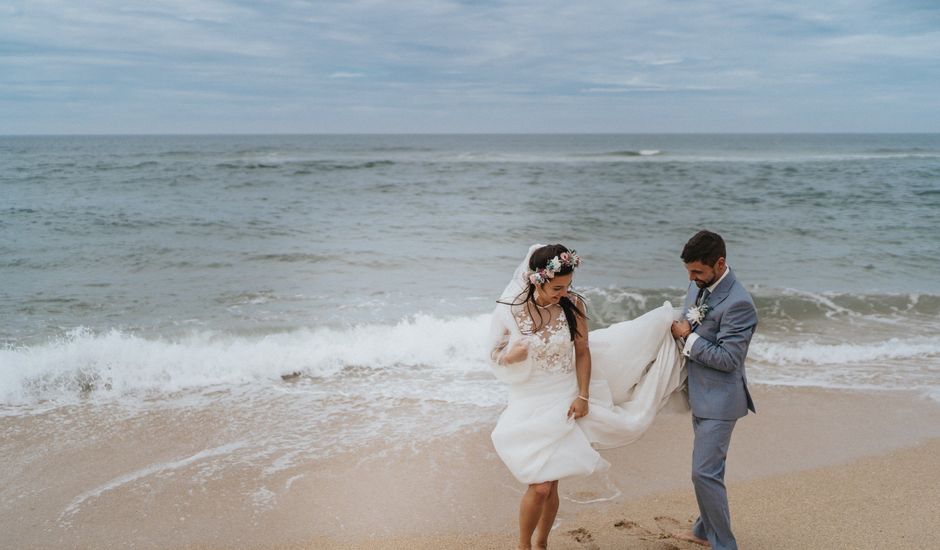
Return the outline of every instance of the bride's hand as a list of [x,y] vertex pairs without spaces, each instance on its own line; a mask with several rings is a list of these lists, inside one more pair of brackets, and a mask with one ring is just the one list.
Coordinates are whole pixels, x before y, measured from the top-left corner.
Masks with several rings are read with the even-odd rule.
[[581,418],[587,415],[589,411],[589,406],[588,402],[580,398],[576,398],[569,408],[568,415],[568,419],[572,418],[577,419]]
[[527,338],[522,338],[513,343],[510,348],[500,359],[499,363],[502,365],[517,363],[526,359],[528,355],[528,350],[529,342]]

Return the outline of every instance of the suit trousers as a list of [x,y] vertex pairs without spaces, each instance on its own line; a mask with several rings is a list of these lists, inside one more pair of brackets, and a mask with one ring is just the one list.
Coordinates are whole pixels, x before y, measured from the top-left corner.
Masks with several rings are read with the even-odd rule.
[[727,492],[724,482],[726,460],[732,432],[737,420],[722,420],[693,417],[694,440],[692,462],[692,479],[699,508],[700,516],[693,526],[693,532],[697,537],[708,540],[713,550],[737,550],[737,544],[731,529]]

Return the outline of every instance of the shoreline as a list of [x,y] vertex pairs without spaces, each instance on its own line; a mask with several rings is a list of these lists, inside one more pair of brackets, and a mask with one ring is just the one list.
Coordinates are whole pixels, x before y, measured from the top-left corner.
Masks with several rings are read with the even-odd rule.
[[[61,417],[0,418],[6,438],[1,457],[12,465],[0,474],[0,528],[16,546],[26,547],[261,548],[359,548],[503,547],[515,537],[517,508],[523,486],[513,479],[492,448],[488,424],[436,440],[403,445],[377,440],[370,447],[280,467],[276,455],[248,461],[232,456],[226,444],[246,437],[232,427],[229,410],[215,405],[192,410],[146,411],[112,425],[98,439],[82,441],[80,426],[99,433],[93,408],[60,425]],[[898,467],[923,486],[940,484],[940,472],[922,472],[940,449],[940,403],[909,392],[864,392],[753,385],[758,412],[739,421],[730,449],[727,478],[736,533],[744,548],[762,548],[747,513],[755,507],[749,486],[816,489],[806,476],[829,467],[832,479],[861,467],[886,474],[887,488],[903,488],[906,478],[891,478],[892,468]],[[645,436],[632,445],[601,452],[612,464],[611,471],[584,479],[563,480],[560,486],[561,504],[553,547],[616,547],[628,535],[639,545],[654,534],[658,515],[671,525],[691,519],[695,509],[689,473],[692,437],[689,414],[662,413]],[[762,509],[792,528],[804,506],[775,495]],[[936,509],[938,498],[923,496],[910,504],[920,510]],[[843,494],[853,506],[869,493],[866,485]],[[591,534],[580,542],[564,534],[582,528]],[[899,498],[888,513],[904,511],[904,500]],[[833,500],[826,509],[835,514],[841,504]],[[872,513],[878,515],[878,501],[871,502]]]

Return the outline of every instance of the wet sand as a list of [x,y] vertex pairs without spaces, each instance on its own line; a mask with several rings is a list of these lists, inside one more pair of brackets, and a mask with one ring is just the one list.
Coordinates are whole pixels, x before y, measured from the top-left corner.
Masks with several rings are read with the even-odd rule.
[[[209,409],[144,413],[108,425],[103,437],[85,442],[66,437],[94,421],[94,411],[76,415],[69,424],[60,418],[0,418],[4,436],[0,490],[0,531],[13,547],[178,548],[512,548],[518,502],[522,490],[493,452],[487,427],[404,447],[376,441],[370,447],[276,469],[267,457],[224,460],[237,446],[241,434],[230,432],[226,409]],[[938,546],[940,496],[930,488],[940,485],[940,404],[911,394],[889,392],[869,393],[759,386],[753,389],[760,413],[740,420],[732,441],[727,474],[735,529],[742,548],[924,548]],[[696,513],[689,475],[691,424],[688,415],[666,414],[636,444],[603,453],[614,466],[606,475],[561,482],[562,504],[552,543],[554,548],[688,548],[667,536],[687,526]]]
[[[912,448],[826,467],[730,484],[731,503],[735,531],[739,546],[744,549],[927,549],[940,547],[940,499],[935,488],[940,484],[940,438]],[[700,549],[704,547],[675,539],[673,535],[688,529],[695,517],[695,501],[690,491],[673,491],[630,500],[601,511],[581,513],[555,528],[549,546],[559,549],[584,549],[625,548],[645,550]],[[453,548],[514,549],[515,537],[508,533],[490,533],[472,536],[460,534],[363,540],[356,543],[339,545],[335,541],[317,540],[302,548],[340,548],[348,550],[370,548],[411,549]]]

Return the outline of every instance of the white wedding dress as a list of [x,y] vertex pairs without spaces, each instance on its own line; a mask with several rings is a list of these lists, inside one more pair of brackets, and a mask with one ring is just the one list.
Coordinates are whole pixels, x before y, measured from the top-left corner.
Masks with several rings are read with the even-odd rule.
[[[494,312],[490,346],[494,374],[509,385],[509,401],[492,434],[492,440],[499,456],[520,482],[530,484],[589,474],[607,469],[609,465],[596,450],[626,445],[641,437],[662,407],[674,396],[687,408],[681,388],[686,378],[685,361],[669,330],[676,313],[667,301],[663,306],[632,320],[619,323],[589,333],[592,367],[589,414],[577,420],[567,419],[567,412],[578,394],[574,347],[561,306],[552,306],[550,320],[533,333],[531,321],[524,305],[499,304]],[[499,365],[495,358],[522,337],[530,340],[527,360],[507,366]]]

